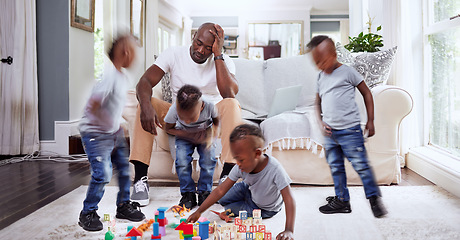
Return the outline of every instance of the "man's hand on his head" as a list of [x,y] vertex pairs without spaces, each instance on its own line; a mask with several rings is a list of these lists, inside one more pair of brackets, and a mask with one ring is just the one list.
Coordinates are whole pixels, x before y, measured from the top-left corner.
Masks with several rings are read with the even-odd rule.
[[214,25],[216,32],[212,31],[214,30],[208,30],[214,35],[215,39],[212,47],[212,51],[214,55],[214,56],[218,56],[222,54],[222,50],[224,43],[224,32],[221,26],[217,24]]

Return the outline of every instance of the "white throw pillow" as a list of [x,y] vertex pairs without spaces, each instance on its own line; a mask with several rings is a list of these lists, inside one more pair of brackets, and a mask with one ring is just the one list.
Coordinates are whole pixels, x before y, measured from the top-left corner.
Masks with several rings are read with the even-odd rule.
[[396,54],[397,46],[390,49],[377,52],[352,53],[346,49],[339,42],[336,45],[337,57],[338,61],[346,65],[351,66],[354,68],[363,76],[364,80],[369,88],[372,88],[379,85],[385,85],[389,77],[390,72],[392,63]]

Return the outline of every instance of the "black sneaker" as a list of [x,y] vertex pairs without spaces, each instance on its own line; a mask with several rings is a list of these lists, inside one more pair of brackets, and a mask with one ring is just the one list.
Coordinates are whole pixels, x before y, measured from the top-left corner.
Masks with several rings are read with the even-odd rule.
[[198,195],[198,206],[202,206],[201,205],[206,199],[210,194],[210,192],[206,191],[204,192],[199,192]]
[[369,200],[373,214],[376,218],[382,217],[388,213],[383,204],[380,197],[378,196],[373,196],[369,198]]
[[194,192],[184,192],[186,193],[181,193],[182,197],[180,200],[179,205],[179,206],[183,206],[189,209],[191,209],[197,205],[196,198],[196,196]]
[[344,213],[351,213],[351,209],[349,201],[342,201],[336,196],[332,197],[327,197],[326,199],[328,202],[329,203],[325,205],[320,207],[319,210],[321,213],[325,214]]
[[138,222],[144,219],[145,215],[140,211],[140,204],[136,202],[128,202],[130,201],[123,203],[119,206],[117,208],[116,213],[116,217],[120,219],[127,219],[131,221]]
[[101,221],[99,216],[95,210],[94,210],[83,215],[83,212],[80,212],[79,221],[78,223],[84,230],[89,231],[99,231],[103,229],[103,225]]

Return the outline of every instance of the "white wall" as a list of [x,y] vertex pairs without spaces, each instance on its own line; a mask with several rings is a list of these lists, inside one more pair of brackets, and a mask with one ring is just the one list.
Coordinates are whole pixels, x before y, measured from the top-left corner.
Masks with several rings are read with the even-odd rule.
[[[69,120],[80,119],[87,99],[94,83],[94,40],[93,33],[81,29],[70,27],[69,32],[69,107]],[[63,79],[64,82],[67,79]]]

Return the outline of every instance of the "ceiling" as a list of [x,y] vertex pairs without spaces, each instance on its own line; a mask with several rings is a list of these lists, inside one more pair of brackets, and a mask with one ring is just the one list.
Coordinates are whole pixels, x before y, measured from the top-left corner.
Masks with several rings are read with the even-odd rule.
[[251,11],[256,10],[260,11],[279,10],[302,10],[311,9],[311,14],[348,14],[348,0],[163,0],[172,5],[184,14],[191,16],[201,16],[205,15],[212,16],[220,15],[224,14],[229,15],[235,15],[242,11]]

